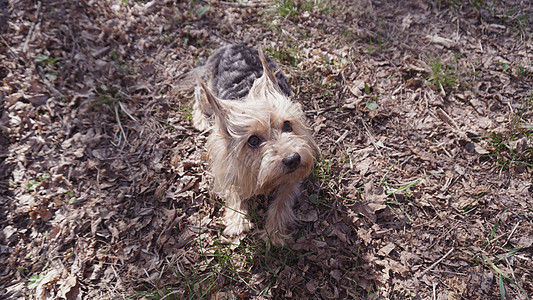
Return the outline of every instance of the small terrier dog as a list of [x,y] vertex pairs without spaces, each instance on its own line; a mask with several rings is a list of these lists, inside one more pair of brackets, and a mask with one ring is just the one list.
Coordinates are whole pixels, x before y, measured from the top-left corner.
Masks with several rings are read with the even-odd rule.
[[285,227],[296,219],[292,209],[293,204],[301,192],[300,187],[302,180],[310,174],[319,151],[308,127],[300,104],[290,100],[291,92],[285,76],[274,61],[264,55],[261,49],[257,50],[238,45],[229,45],[219,49],[209,57],[205,65],[198,67],[187,73],[189,80],[195,77],[198,83],[195,88],[195,102],[193,108],[193,124],[199,131],[212,130],[207,142],[207,147],[211,162],[211,169],[214,176],[214,191],[225,200],[226,206],[224,218],[226,225],[224,235],[234,236],[250,229],[252,225],[247,216],[248,199],[255,195],[272,195],[273,199],[267,211],[265,229],[273,244],[283,244],[287,236]]

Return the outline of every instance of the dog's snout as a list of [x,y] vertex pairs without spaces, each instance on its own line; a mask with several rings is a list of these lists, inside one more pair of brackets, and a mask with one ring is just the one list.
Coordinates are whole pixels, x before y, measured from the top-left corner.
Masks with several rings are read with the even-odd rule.
[[299,165],[301,161],[301,158],[299,154],[297,153],[291,153],[282,160],[282,162],[285,166],[291,170],[292,170],[296,169]]

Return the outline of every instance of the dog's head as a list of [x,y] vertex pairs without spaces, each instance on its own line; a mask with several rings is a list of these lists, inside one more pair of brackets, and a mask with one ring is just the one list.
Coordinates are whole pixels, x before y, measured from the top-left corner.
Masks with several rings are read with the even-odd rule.
[[208,148],[212,162],[212,170],[215,176],[215,188],[220,192],[236,189],[238,193],[244,197],[249,197],[255,194],[263,194],[271,191],[281,184],[302,180],[311,172],[315,157],[320,153],[306,123],[305,116],[299,103],[291,101],[280,89],[274,73],[268,66],[263,52],[259,48],[259,55],[263,68],[263,75],[256,80],[247,96],[242,101],[217,99],[202,80],[198,79],[205,93],[206,100],[214,111],[215,125],[208,142]]

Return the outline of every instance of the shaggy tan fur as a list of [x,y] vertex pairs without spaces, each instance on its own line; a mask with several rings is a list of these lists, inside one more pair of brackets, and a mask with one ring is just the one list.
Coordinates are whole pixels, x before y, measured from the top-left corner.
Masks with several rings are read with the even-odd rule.
[[194,107],[194,125],[202,131],[212,127],[212,131],[208,139],[207,146],[211,161],[211,167],[214,178],[214,191],[225,200],[227,206],[224,218],[226,223],[225,235],[234,236],[250,229],[252,225],[247,217],[247,200],[258,194],[273,195],[273,200],[268,208],[265,226],[266,234],[274,244],[283,244],[286,238],[286,226],[296,220],[292,207],[299,194],[302,180],[308,176],[312,169],[319,150],[313,139],[300,104],[290,100],[286,93],[280,89],[276,73],[272,72],[263,53],[260,48],[257,58],[261,61],[262,75],[254,81],[248,93],[243,99],[235,100],[220,99],[213,94],[208,86],[200,77],[201,75],[209,81],[211,76],[203,74],[196,74],[199,84],[195,93],[196,99]]

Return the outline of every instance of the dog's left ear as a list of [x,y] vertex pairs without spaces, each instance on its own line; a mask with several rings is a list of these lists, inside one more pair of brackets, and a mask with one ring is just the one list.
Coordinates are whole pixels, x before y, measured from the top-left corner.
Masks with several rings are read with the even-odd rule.
[[212,108],[215,116],[215,121],[224,135],[230,136],[228,128],[229,121],[228,114],[227,110],[223,106],[220,99],[219,99],[214,95],[212,93],[207,86],[203,80],[198,76],[195,77],[204,91],[209,104]]

